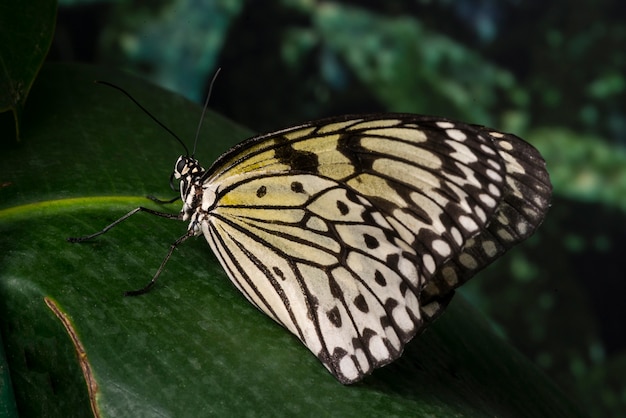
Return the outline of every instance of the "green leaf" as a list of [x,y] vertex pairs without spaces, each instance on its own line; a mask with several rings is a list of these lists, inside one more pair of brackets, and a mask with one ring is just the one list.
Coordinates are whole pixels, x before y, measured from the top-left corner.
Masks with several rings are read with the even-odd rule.
[[[452,302],[451,307],[427,332],[408,345],[403,357],[354,386],[341,386],[297,339],[251,306],[231,284],[203,238],[189,241],[176,251],[153,291],[140,297],[122,297],[122,292],[144,286],[164,257],[169,244],[185,233],[187,225],[140,213],[102,236],[85,244],[67,244],[66,237],[93,233],[138,205],[160,208],[143,197],[149,192],[165,199],[172,196],[167,179],[182,148],[118,92],[90,82],[100,78],[122,86],[190,143],[201,111],[200,107],[129,76],[88,67],[66,65],[46,67],[32,95],[23,143],[2,149],[0,166],[0,324],[19,411],[22,416],[86,416],[91,410],[102,416],[314,415],[363,416],[581,416],[574,405],[529,361],[495,335],[483,319],[461,297]],[[207,116],[196,156],[206,164],[250,133],[215,115]],[[159,210],[178,211],[179,204]]]
[[0,113],[11,110],[15,121],[15,136],[19,141],[22,115],[27,96],[46,56],[53,37],[56,18],[57,2],[53,0],[30,0],[28,1],[6,1],[0,2]]

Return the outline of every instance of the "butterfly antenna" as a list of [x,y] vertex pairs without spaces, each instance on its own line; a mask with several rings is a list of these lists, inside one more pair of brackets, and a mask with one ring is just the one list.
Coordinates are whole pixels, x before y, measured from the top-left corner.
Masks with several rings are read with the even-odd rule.
[[195,155],[197,143],[200,131],[204,118],[208,105],[209,100],[211,96],[212,90],[217,77],[221,71],[221,67],[216,70],[216,71],[212,79],[210,84],[209,89],[204,105],[200,120],[197,129],[195,137],[193,150],[192,157]]
[[[118,86],[108,82],[104,81],[97,80],[93,82],[98,84],[102,84],[116,89],[121,92],[125,95],[146,114],[155,122],[164,129],[171,135],[181,144],[184,149],[187,156],[189,155],[189,151],[187,147],[181,139],[170,129],[161,122],[154,116],[143,106],[125,90]],[[195,151],[195,144],[194,149]]]

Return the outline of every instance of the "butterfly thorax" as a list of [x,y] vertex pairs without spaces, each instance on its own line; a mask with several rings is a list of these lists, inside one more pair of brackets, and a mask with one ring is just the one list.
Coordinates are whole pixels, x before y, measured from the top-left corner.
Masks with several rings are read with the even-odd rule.
[[200,165],[196,159],[186,156],[180,156],[175,164],[174,177],[180,181],[180,190],[183,206],[181,212],[183,221],[189,221],[189,230],[193,230],[195,235],[202,234],[201,225],[208,215],[207,198],[210,194],[213,198],[209,201],[214,201],[216,194],[209,191],[205,190],[203,177],[206,171]]

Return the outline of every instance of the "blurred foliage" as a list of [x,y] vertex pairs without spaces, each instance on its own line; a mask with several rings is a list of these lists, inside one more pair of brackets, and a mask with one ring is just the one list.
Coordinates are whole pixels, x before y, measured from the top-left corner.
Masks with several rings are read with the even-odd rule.
[[[313,118],[344,113],[399,111],[439,114],[514,132],[534,143],[545,155],[555,188],[554,207],[538,234],[467,285],[464,293],[493,318],[495,326],[583,403],[592,416],[623,416],[626,410],[626,312],[620,296],[626,293],[624,247],[626,235],[626,113],[626,55],[622,52],[626,41],[626,3],[613,0],[571,2],[499,2],[495,0],[351,2],[300,0],[265,2],[226,0],[195,2],[188,0],[161,0],[148,6],[143,2],[104,2],[63,8],[55,51],[56,58],[94,61],[129,69],[200,102],[216,66],[224,68],[211,98],[211,108],[259,131],[271,130]],[[514,282],[501,282],[502,270],[513,272]],[[92,38],[84,36],[86,30],[93,32]]]
[[570,129],[558,127],[551,127],[531,130],[527,138],[539,149],[549,165],[551,179],[561,195],[588,202],[600,202],[609,206],[619,208],[626,213],[626,148],[613,146],[595,135],[581,134]]
[[15,138],[19,140],[23,109],[32,85],[45,59],[53,37],[56,19],[57,4],[55,0],[34,0],[27,2],[0,2],[0,112],[11,111],[14,120]]

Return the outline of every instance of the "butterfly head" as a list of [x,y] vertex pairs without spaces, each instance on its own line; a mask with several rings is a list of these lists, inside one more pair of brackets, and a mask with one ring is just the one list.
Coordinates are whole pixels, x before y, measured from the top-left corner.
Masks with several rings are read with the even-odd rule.
[[197,160],[188,156],[180,156],[175,165],[170,182],[173,190],[176,190],[172,180],[176,179],[180,181],[180,188],[181,196],[184,200],[185,196],[189,193],[189,188],[194,182],[194,180],[202,176],[205,170],[202,168]]

